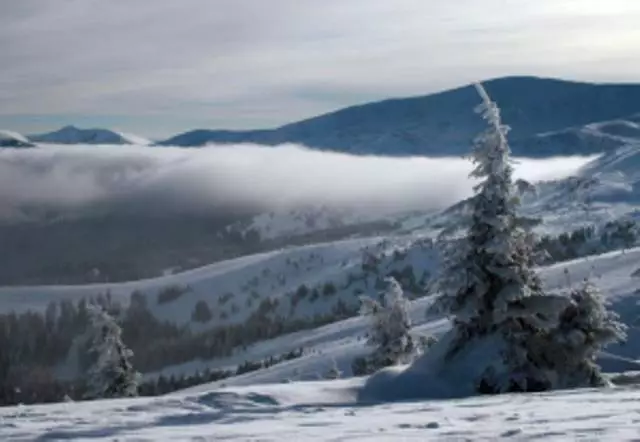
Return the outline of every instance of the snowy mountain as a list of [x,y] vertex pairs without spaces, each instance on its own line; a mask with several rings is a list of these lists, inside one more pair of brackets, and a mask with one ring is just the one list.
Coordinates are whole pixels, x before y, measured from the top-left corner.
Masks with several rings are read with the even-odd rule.
[[[338,387],[320,407],[335,402],[360,410],[362,379],[339,381],[335,384],[299,384],[324,377],[335,367],[344,378],[353,376],[351,361],[371,351],[365,344],[369,325],[367,318],[355,317],[360,296],[378,297],[386,276],[393,276],[401,283],[409,299],[414,338],[439,337],[450,328],[448,320],[424,313],[431,302],[431,283],[440,263],[440,240],[451,241],[468,214],[463,201],[438,213],[419,212],[368,217],[351,211],[317,207],[259,214],[222,224],[215,234],[226,232],[238,241],[254,236],[267,250],[184,271],[179,268],[166,268],[165,276],[119,283],[0,287],[0,318],[13,332],[0,337],[19,336],[17,347],[30,358],[34,343],[42,343],[44,375],[36,370],[24,376],[26,386],[43,375],[58,382],[69,382],[83,372],[81,347],[75,338],[87,301],[96,300],[109,306],[123,325],[123,337],[135,351],[134,364],[144,375],[146,389],[157,380],[183,378],[211,370],[224,373],[225,379],[175,394],[172,398],[192,398],[223,420],[220,407],[229,412],[231,421],[237,419],[235,404],[252,409],[265,406],[265,412],[283,413],[280,406],[304,409],[312,404],[298,393],[308,388],[319,399],[324,391]],[[547,290],[563,293],[589,275],[606,295],[625,323],[633,327],[640,315],[637,300],[637,264],[640,257],[638,223],[640,204],[637,167],[640,143],[636,136],[637,118],[630,116],[535,134],[542,150],[557,142],[606,145],[605,152],[585,166],[573,177],[521,186],[522,212],[540,234],[560,235],[553,244],[567,248],[575,243],[578,253],[562,259],[589,256],[543,267],[540,272]],[[631,327],[627,344],[613,346],[600,355],[599,363],[608,374],[640,369],[640,335]],[[158,400],[141,399],[126,403],[159,411],[148,422],[143,412],[138,430],[157,431],[152,419],[169,419],[202,410],[190,402],[172,402],[169,408]],[[607,233],[606,244],[596,244],[586,235],[573,229],[592,225],[596,233]],[[95,426],[94,415],[85,414],[86,430],[113,435],[112,428]],[[273,396],[270,384],[292,382],[284,391],[296,400]],[[34,425],[36,435],[38,425],[51,426],[48,415],[36,411],[28,425]],[[626,232],[606,223],[623,220],[632,223]],[[57,437],[81,437],[67,428],[57,428]],[[529,434],[530,429],[510,428],[508,435]],[[627,373],[624,381],[634,383],[635,375]],[[89,271],[99,277],[101,269],[89,267]],[[565,401],[563,393],[548,396]],[[490,438],[496,432],[486,432],[478,436]],[[438,421],[430,430],[448,425]],[[295,354],[291,359],[277,358],[286,354]],[[186,230],[183,218],[176,226]],[[628,250],[602,254],[604,250]],[[74,415],[84,412],[71,407]],[[561,434],[572,434],[573,426]]]
[[24,148],[27,147],[34,147],[34,145],[26,138],[20,134],[12,131],[4,130],[0,130],[0,147]]
[[[638,439],[637,375],[611,377],[625,387],[560,391],[538,394],[519,394],[475,397],[450,400],[379,403],[365,403],[358,399],[367,378],[350,378],[349,361],[366,350],[358,337],[367,330],[364,318],[355,318],[326,326],[308,333],[291,335],[247,349],[244,356],[278,352],[288,348],[304,345],[311,350],[300,358],[248,374],[158,397],[28,406],[7,407],[0,409],[3,436],[8,440],[63,439],[111,440],[116,438],[143,440],[252,440],[279,441],[288,437],[297,440],[409,440],[495,440],[499,438],[561,440],[587,439],[616,441]],[[554,266],[542,271],[546,284],[550,289],[567,287],[569,274],[575,282],[590,273],[595,278],[628,323],[639,313],[635,296],[636,278],[632,276],[638,265],[640,248],[624,253],[613,253]],[[425,318],[426,299],[412,304],[413,317],[419,322],[414,331],[419,334],[440,334],[448,328],[446,321]],[[626,361],[640,357],[640,341],[637,329],[633,329],[628,343],[611,351],[627,356]],[[317,381],[331,364],[335,359],[347,379]]]
[[[187,271],[167,269],[165,276],[137,281],[68,286],[58,285],[17,287],[0,287],[0,315],[10,327],[27,327],[22,334],[26,348],[55,329],[54,338],[38,348],[50,355],[52,342],[63,347],[47,367],[46,375],[62,383],[75,379],[83,372],[81,346],[66,334],[81,317],[83,302],[93,299],[119,306],[115,311],[123,323],[124,339],[134,351],[134,366],[142,372],[145,388],[175,379],[183,379],[203,373],[224,373],[222,380],[169,396],[175,401],[187,396],[199,402],[220,394],[234,403],[245,401],[242,391],[249,388],[253,397],[269,398],[274,388],[296,397],[292,407],[306,409],[309,397],[294,396],[308,388],[317,399],[323,397],[321,392],[341,385],[345,389],[335,395],[363,414],[369,413],[356,402],[363,380],[358,378],[328,383],[301,384],[324,377],[336,366],[342,377],[351,378],[353,360],[371,351],[365,344],[369,326],[368,318],[354,317],[361,296],[378,297],[385,276],[396,276],[411,301],[410,308],[413,338],[439,337],[449,329],[448,320],[425,313],[432,300],[429,295],[433,277],[440,264],[438,237],[454,223],[465,216],[463,207],[437,213],[412,213],[385,220],[393,227],[384,236],[372,234],[347,239],[288,246],[263,253],[252,254]],[[575,226],[600,225],[623,216],[632,217],[638,207],[633,184],[637,174],[634,167],[640,147],[631,142],[590,162],[576,177],[535,184],[535,191],[522,196],[525,216],[542,220],[536,228],[541,234],[570,232]],[[581,255],[589,257],[542,267],[541,274],[546,288],[561,293],[590,275],[628,325],[633,326],[640,315],[636,295],[640,248],[598,255],[599,249],[584,248]],[[352,212],[314,211],[259,215],[249,222],[232,228],[257,230],[269,240],[286,237],[288,231],[303,235],[325,227],[352,228],[371,220],[358,218]],[[609,347],[598,362],[608,374],[640,370],[640,337],[636,328],[631,328],[627,344]],[[173,402],[167,409],[160,398],[113,402],[125,407],[149,404],[158,414],[140,413],[140,426],[135,429],[164,438],[152,421],[168,416],[192,413],[191,403]],[[37,435],[41,424],[53,428],[48,414],[36,411],[22,422],[30,428],[21,434]],[[113,435],[109,425],[100,427],[91,413],[82,415],[82,427]],[[627,183],[630,190],[623,198],[612,198],[605,191],[618,182]],[[77,416],[90,409],[68,405],[69,413]],[[59,436],[80,437],[67,428],[57,427]],[[596,194],[585,211],[585,192]],[[230,419],[236,419],[236,409],[225,403]],[[205,405],[221,416],[217,403]],[[627,372],[625,382],[635,382],[636,376]],[[35,378],[25,377],[26,386],[41,374],[34,372]],[[292,359],[276,359],[297,352]],[[561,434],[569,435],[578,423]],[[5,421],[14,419],[11,414],[3,416]],[[550,396],[565,398],[564,392]],[[494,432],[481,433],[490,439]],[[521,430],[527,434],[533,430],[528,427]],[[283,390],[282,382],[292,383]],[[445,402],[455,408],[458,402]]]
[[66,126],[58,130],[50,133],[29,136],[28,138],[35,142],[53,143],[60,144],[125,144],[150,145],[150,141],[137,136],[114,131],[105,129],[82,129],[72,126]]
[[[292,142],[315,148],[362,154],[397,155],[455,156],[466,153],[471,140],[481,128],[482,122],[475,117],[472,111],[477,101],[473,88],[468,86],[427,96],[388,100],[351,107],[313,118],[267,130],[234,131],[216,130],[195,130],[178,135],[159,143],[163,145],[200,146],[210,143],[238,143],[245,142],[270,145]],[[500,104],[503,117],[512,128],[511,137],[513,151],[516,156],[541,157],[560,155],[583,155],[607,151],[621,145],[616,139],[603,135],[638,137],[637,120],[640,115],[640,85],[608,85],[581,83],[529,77],[509,77],[488,81],[485,85],[490,95]],[[597,133],[581,128],[591,123],[611,120]]]

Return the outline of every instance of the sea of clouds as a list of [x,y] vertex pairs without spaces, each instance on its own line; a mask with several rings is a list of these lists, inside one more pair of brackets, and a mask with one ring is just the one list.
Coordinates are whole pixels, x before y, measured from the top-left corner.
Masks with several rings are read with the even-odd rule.
[[[253,145],[225,145],[194,149],[134,146],[49,146],[36,149],[0,149],[0,215],[8,216],[21,207],[37,207],[58,210],[84,210],[96,207],[118,210],[122,208],[139,212],[219,210],[232,207],[275,210],[320,204],[331,206],[383,211],[444,208],[471,194],[473,182],[468,176],[472,166],[469,160],[461,158],[428,158],[422,157],[400,158],[352,155],[312,150],[296,145],[265,147]],[[564,157],[547,159],[517,159],[514,164],[516,177],[532,181],[562,178],[571,174],[591,159],[586,157]]]

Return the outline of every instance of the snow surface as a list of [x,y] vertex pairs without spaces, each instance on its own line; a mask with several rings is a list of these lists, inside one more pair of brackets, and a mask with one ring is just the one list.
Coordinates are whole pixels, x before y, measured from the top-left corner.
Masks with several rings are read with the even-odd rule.
[[157,398],[143,398],[0,408],[0,435],[3,440],[20,441],[42,440],[229,441],[383,441],[424,440],[455,441],[463,440],[492,441],[501,439],[562,441],[571,440],[629,441],[640,438],[640,400],[637,387],[478,397],[456,400],[363,405],[356,402],[355,394],[362,383],[360,379],[228,388],[195,394],[183,393]]

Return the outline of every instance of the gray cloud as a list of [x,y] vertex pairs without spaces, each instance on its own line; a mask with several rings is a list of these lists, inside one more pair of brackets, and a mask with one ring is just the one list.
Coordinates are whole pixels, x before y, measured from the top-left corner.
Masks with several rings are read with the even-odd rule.
[[[450,159],[362,157],[310,150],[294,145],[287,145],[270,148],[251,145],[227,145],[196,149],[101,146],[54,147],[26,150],[0,150],[0,215],[8,217],[25,207],[76,213],[97,208],[112,210],[129,209],[143,212],[181,210],[209,210],[222,207],[245,207],[268,209],[293,208],[316,204],[381,212],[405,209],[438,209],[451,204],[470,194],[472,182],[467,178],[472,166],[465,159]],[[551,179],[569,175],[586,162],[585,158],[561,158],[546,160],[520,160],[516,166],[516,175],[530,180]]]
[[527,73],[597,80],[632,80],[640,75],[640,59],[636,57],[640,3],[632,0],[542,0],[534,2],[511,0],[458,0],[454,2],[344,0],[274,0],[267,2],[248,0],[185,0],[169,2],[150,0],[105,1],[97,0],[22,0],[3,2],[0,8],[0,58],[4,67],[0,82],[0,120],[15,121],[19,115],[87,115],[120,117],[126,129],[146,135],[168,134],[190,120],[199,125],[233,127],[271,126],[357,102],[394,96],[420,94],[490,76]]

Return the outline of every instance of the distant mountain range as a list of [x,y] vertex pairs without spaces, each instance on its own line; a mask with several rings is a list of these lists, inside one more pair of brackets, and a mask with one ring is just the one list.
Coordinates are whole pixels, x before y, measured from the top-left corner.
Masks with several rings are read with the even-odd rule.
[[[232,131],[218,130],[193,130],[158,143],[162,145],[200,146],[210,143],[236,143],[245,142],[272,145],[287,143],[299,143],[314,148],[361,154],[446,156],[466,154],[474,136],[483,129],[483,122],[472,111],[480,101],[471,85],[426,96],[388,100],[350,107],[334,112],[269,130]],[[511,126],[512,149],[516,155],[535,157],[562,155],[588,154],[610,150],[624,144],[620,131],[613,129],[611,134],[593,133],[586,125],[597,122],[621,120],[619,127],[631,127],[634,135],[638,135],[637,124],[640,119],[640,85],[602,85],[529,77],[508,77],[485,82],[485,86],[491,96],[499,105],[505,122]]]
[[80,129],[70,125],[53,132],[37,135],[27,136],[31,141],[38,142],[64,144],[130,144],[147,145],[151,142],[135,135],[131,135],[106,129]]
[[[474,136],[483,129],[484,122],[472,111],[480,101],[471,85],[421,97],[393,99],[355,106],[272,129],[235,131],[198,129],[180,134],[155,144],[163,146],[199,147],[211,144],[253,143],[272,146],[285,143],[295,143],[318,149],[360,154],[403,156],[410,155],[435,156],[457,156],[467,153]],[[640,84],[596,84],[530,77],[507,77],[484,82],[485,86],[491,96],[499,105],[505,122],[511,126],[510,138],[513,152],[516,156],[543,157],[559,155],[585,155],[610,151],[640,137]],[[105,129],[84,129],[68,126],[55,132],[27,137],[32,142],[74,144],[150,144],[149,140]]]

